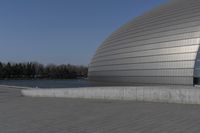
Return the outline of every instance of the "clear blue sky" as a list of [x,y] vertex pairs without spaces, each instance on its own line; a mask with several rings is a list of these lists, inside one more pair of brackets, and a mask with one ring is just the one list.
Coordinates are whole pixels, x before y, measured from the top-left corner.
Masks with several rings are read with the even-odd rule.
[[5,62],[9,61],[14,62],[18,62],[35,61],[46,64],[52,63],[59,64],[68,63],[82,65],[88,65],[96,49],[106,37],[123,24],[135,17],[167,1],[168,0],[1,0],[0,3],[0,61]]

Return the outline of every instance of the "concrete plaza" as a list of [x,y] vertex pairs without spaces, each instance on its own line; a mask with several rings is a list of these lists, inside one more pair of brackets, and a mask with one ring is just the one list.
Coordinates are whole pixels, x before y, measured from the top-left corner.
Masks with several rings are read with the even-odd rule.
[[200,105],[194,105],[171,104],[151,103],[127,101],[98,100],[69,99],[63,98],[33,98],[21,96],[20,90],[12,88],[0,87],[0,133],[196,133],[200,131]]

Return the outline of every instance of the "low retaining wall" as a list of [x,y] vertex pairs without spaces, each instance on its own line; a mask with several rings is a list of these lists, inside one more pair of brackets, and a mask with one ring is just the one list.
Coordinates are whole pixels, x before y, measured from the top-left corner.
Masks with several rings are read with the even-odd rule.
[[70,98],[77,98],[96,99],[117,100],[130,100],[137,101],[156,102],[172,103],[191,104],[200,104],[200,88],[192,87],[178,87],[176,86],[172,87],[160,86],[154,87],[156,86],[148,87],[143,87],[139,86],[141,87],[101,87],[81,88],[61,89],[24,89],[21,91],[24,96],[37,97],[49,97]]

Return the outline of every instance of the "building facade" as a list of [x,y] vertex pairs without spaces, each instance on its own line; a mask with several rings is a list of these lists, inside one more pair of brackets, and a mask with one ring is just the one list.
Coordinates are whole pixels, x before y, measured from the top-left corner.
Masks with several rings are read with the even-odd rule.
[[198,83],[198,79],[200,76],[200,55],[199,51],[200,37],[200,0],[173,0],[143,15],[138,17],[124,25],[107,38],[97,50],[93,58],[89,67],[89,79],[93,81],[128,84],[158,84],[181,85],[193,85]]

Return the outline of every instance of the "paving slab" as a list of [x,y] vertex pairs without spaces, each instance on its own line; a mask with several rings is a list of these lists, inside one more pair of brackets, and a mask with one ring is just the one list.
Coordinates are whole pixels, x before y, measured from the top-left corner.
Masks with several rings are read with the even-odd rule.
[[199,116],[200,109],[200,105],[165,104],[163,103],[132,102],[134,101],[102,100],[77,99],[59,98],[39,98],[23,97],[20,93],[19,89],[0,87],[0,133],[196,133],[200,131],[200,114]]

